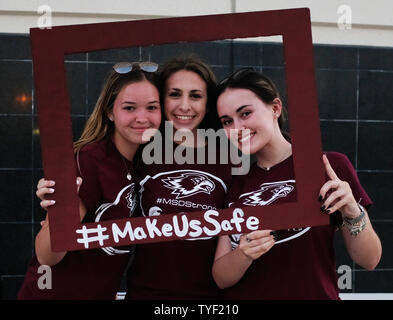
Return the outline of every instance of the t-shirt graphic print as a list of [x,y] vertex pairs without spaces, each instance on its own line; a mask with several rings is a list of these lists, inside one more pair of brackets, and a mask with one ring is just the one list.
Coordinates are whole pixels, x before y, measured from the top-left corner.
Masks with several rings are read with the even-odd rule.
[[210,209],[217,210],[218,208],[212,205],[208,199],[216,193],[224,195],[227,191],[226,185],[222,179],[207,172],[189,169],[179,170],[162,172],[152,176],[146,176],[140,183],[140,199],[142,214],[145,216],[156,216],[161,214],[180,213],[181,211],[210,210]]
[[[291,193],[295,191],[296,181],[292,179],[288,180],[278,181],[273,182],[262,183],[258,189],[241,194],[236,203],[237,206],[253,206],[253,207],[269,205],[279,201],[286,202],[286,200],[292,201],[296,201]],[[275,244],[279,244],[296,238],[310,230],[310,226],[305,228],[294,228],[286,230],[279,230],[278,239]],[[231,240],[232,248],[236,248],[239,243],[241,234],[231,234]],[[229,204],[230,208],[234,204],[233,202]]]

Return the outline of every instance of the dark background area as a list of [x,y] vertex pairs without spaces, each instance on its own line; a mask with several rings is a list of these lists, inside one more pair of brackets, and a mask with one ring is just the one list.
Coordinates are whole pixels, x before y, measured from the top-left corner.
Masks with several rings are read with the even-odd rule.
[[[381,261],[374,271],[366,271],[354,264],[346,252],[341,236],[337,234],[336,240],[337,266],[346,265],[351,268],[351,289],[346,289],[341,292],[366,293],[393,293],[393,224],[392,205],[393,177],[393,48],[322,45],[314,45],[315,67],[318,92],[321,132],[324,151],[339,151],[347,155],[357,171],[362,184],[375,203],[369,212],[374,228],[382,240],[383,254]],[[33,67],[28,35],[0,34],[0,224],[0,298],[5,299],[15,299],[30,260],[34,252],[34,238],[40,227],[39,222],[45,218],[35,194],[37,182],[43,175],[36,103],[34,97]],[[251,66],[271,77],[278,86],[286,104],[283,50],[281,43],[238,41],[229,40],[186,44],[179,44],[111,50],[65,56],[74,136],[76,140],[81,133],[85,122],[93,108],[106,75],[115,62],[128,61],[151,60],[160,64],[181,53],[195,53],[212,66],[219,81],[240,67]]]

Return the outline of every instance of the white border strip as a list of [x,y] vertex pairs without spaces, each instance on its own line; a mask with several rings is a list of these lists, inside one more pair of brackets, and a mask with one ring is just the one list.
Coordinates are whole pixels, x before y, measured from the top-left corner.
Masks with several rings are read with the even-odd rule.
[[[340,293],[339,295],[342,300],[393,300],[393,293]],[[116,298],[116,300],[124,300],[125,298],[126,292],[118,292]]]
[[393,293],[340,293],[339,295],[342,300],[393,300]]

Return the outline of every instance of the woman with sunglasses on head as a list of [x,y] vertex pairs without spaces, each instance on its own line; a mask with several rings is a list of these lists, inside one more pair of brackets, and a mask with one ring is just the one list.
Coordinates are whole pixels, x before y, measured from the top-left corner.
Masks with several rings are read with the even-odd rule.
[[[215,95],[216,85],[214,73],[204,62],[194,58],[175,58],[165,64],[160,72],[161,96],[166,122],[165,138],[162,142],[162,164],[151,164],[144,167],[144,176],[140,183],[140,211],[146,217],[150,216],[216,209],[224,207],[227,188],[231,180],[231,167],[227,164],[220,164],[220,159],[216,158],[213,164],[208,163],[207,159],[211,145],[198,133],[198,129],[218,128],[219,123],[215,110]],[[211,271],[217,239],[211,238],[182,240],[149,244],[136,245],[135,258],[127,276],[127,299],[149,299],[153,300],[174,299],[215,299],[218,295],[218,289],[214,282]],[[192,151],[192,162],[180,163],[177,158],[179,147],[185,153]],[[181,133],[190,134],[191,139],[176,138]],[[198,152],[204,155],[202,163],[198,162]],[[220,155],[218,148],[211,152]]]
[[[381,242],[372,227],[366,210],[372,203],[370,199],[360,184],[355,171],[347,157],[342,154],[334,152],[328,152],[322,156],[326,172],[326,183],[320,188],[321,214],[327,214],[331,216],[332,225],[288,230],[260,230],[245,234],[220,237],[213,267],[213,275],[219,287],[226,288],[224,296],[227,299],[339,299],[333,242],[335,230],[340,229],[349,255],[359,265],[370,270],[375,268],[381,257]],[[261,74],[250,69],[241,69],[219,85],[218,90],[217,111],[228,137],[230,130],[238,130],[235,143],[242,151],[255,155],[257,161],[253,165],[247,175],[235,177],[228,194],[230,207],[258,206],[296,201],[296,184],[293,166],[291,142],[282,131],[285,111],[278,92],[271,80]]]
[[[140,145],[150,139],[143,134],[149,129],[158,129],[161,122],[161,111],[156,71],[158,67],[155,63],[145,62],[143,63],[122,63],[115,65],[106,82],[91,115],[79,140],[74,143],[78,177],[82,177],[82,182],[79,189],[81,222],[85,223],[105,220],[126,218],[132,216],[136,203],[136,165],[140,156]],[[114,299],[119,288],[123,274],[129,260],[130,248],[105,248],[65,252],[55,252],[51,251],[48,220],[46,218],[35,240],[36,255],[32,260],[28,268],[23,285],[18,294],[18,299]],[[37,195],[42,199],[41,206],[45,208],[53,206],[51,210],[56,210],[55,200],[46,200],[45,196],[54,193],[54,181],[41,179],[38,185]],[[44,274],[40,270],[42,265],[50,266],[50,287],[39,286],[40,278]]]

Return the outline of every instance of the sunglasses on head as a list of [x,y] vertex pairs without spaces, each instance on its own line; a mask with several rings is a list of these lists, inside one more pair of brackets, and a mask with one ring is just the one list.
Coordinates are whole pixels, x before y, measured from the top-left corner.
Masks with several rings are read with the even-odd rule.
[[143,61],[145,62],[122,62],[116,63],[113,67],[113,68],[117,73],[121,74],[125,74],[130,72],[136,67],[137,67],[143,71],[151,73],[156,72],[158,69],[158,64],[153,62],[147,61]]
[[255,71],[253,68],[247,67],[246,68],[242,68],[238,70],[228,77],[223,79],[219,84],[218,86],[220,87],[224,86],[231,80],[236,80],[250,73],[255,73]]

